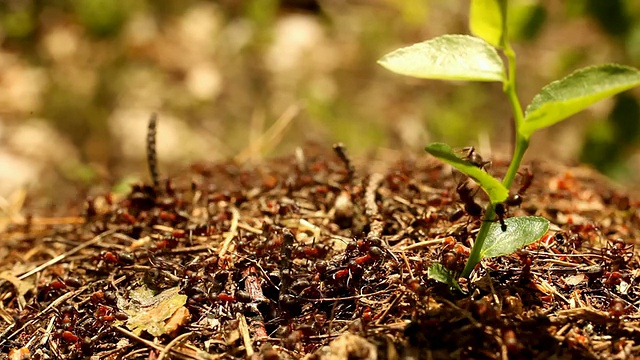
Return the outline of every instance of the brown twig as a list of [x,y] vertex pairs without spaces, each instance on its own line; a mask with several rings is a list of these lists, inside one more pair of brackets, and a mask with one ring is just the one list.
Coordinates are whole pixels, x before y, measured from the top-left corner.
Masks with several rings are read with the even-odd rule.
[[147,158],[148,167],[153,186],[156,194],[158,194],[160,190],[159,175],[157,158],[156,145],[157,119],[157,113],[152,113],[148,123],[148,129],[146,142]]
[[380,238],[382,234],[384,226],[384,223],[380,215],[378,206],[376,202],[376,193],[384,178],[381,174],[375,173],[370,176],[368,184],[365,191],[365,211],[366,215],[369,219],[370,226],[370,230],[367,236],[369,238]]
[[343,297],[323,298],[301,298],[304,300],[318,302],[326,302],[341,301],[358,299],[366,297],[374,296],[392,292],[397,290],[397,287],[392,289],[388,289],[382,290],[376,292]]
[[380,324],[389,312],[393,307],[404,295],[404,291],[402,291],[398,294],[397,294],[381,314],[375,322],[376,325]]
[[168,343],[162,350],[159,354],[157,360],[163,360],[165,356],[167,356],[174,346],[175,346],[181,343],[187,338],[193,334],[192,332],[188,332],[178,336]]
[[333,147],[334,151],[340,159],[344,164],[347,170],[347,176],[345,180],[346,181],[348,182],[352,180],[355,170],[355,169],[346,153],[346,149],[344,145],[341,143],[337,143],[333,145]]
[[232,218],[231,221],[230,229],[227,235],[219,252],[219,257],[223,257],[226,253],[233,239],[237,234],[238,223],[239,219],[239,213],[237,209],[233,207],[231,207]]
[[86,290],[89,286],[85,286],[74,291],[66,293],[61,296],[50,303],[46,308],[42,310],[29,321],[24,324],[20,328],[9,335],[7,335],[17,324],[15,322],[7,327],[0,335],[0,346],[11,339],[25,329],[30,326],[37,321],[43,316],[47,314],[55,308],[70,299],[80,294]]
[[282,309],[284,300],[287,295],[288,289],[292,281],[291,272],[292,249],[295,239],[292,233],[287,229],[283,229],[283,239],[281,247],[280,262],[279,266],[280,270],[281,283],[279,291],[279,298],[280,306]]
[[404,251],[400,253],[403,259],[404,263],[407,268],[411,279],[413,279],[415,278],[412,270],[408,260]]
[[86,242],[81,244],[70,250],[46,262],[23,274],[17,277],[22,280],[51,266],[80,251],[83,249],[93,245],[97,243],[106,237],[112,234],[117,230],[112,229],[104,232],[96,236],[92,239]]
[[[133,339],[139,342],[160,352],[164,350],[166,346],[162,346],[155,343],[151,341],[144,339],[128,330],[118,325],[115,325],[112,327],[124,335]],[[177,357],[181,359],[188,359],[203,360],[208,358],[204,358],[185,353],[181,351],[173,349],[169,349],[171,353],[172,353]]]
[[447,237],[443,238],[440,238],[428,240],[423,241],[409,245],[404,247],[400,250],[396,250],[399,252],[403,252],[409,250],[416,249],[424,247],[429,247],[429,246],[441,244]]
[[239,320],[238,329],[242,337],[245,348],[246,354],[246,358],[251,358],[254,352],[251,340],[247,323],[246,318],[241,314],[237,314],[237,320]]

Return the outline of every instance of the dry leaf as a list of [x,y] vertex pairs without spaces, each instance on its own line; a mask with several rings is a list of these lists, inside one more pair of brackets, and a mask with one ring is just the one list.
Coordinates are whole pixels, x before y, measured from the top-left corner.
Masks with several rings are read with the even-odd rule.
[[28,348],[24,347],[23,348],[17,349],[13,349],[9,352],[8,359],[11,360],[26,360],[30,359],[30,351]]
[[167,325],[166,321],[172,317],[181,308],[185,305],[187,299],[186,295],[179,294],[180,288],[176,287],[166,290],[156,295],[154,291],[144,286],[131,291],[129,302],[123,298],[118,298],[118,305],[129,317],[125,325],[135,334],[139,335],[143,330],[154,336],[159,336],[169,333],[174,330],[167,329]]
[[165,328],[165,332],[169,334],[173,333],[181,327],[185,325],[190,320],[191,316],[187,308],[183,306],[177,309],[171,317],[166,321]]

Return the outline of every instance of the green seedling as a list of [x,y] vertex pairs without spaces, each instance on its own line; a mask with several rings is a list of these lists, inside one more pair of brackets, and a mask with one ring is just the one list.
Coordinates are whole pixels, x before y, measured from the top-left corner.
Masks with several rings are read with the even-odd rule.
[[[481,259],[506,255],[541,238],[549,229],[549,221],[541,217],[528,216],[507,218],[502,224],[496,222],[496,208],[500,209],[508,195],[532,136],[536,131],[553,125],[581,111],[598,101],[640,85],[640,71],[631,67],[612,64],[583,68],[560,80],[555,81],[543,87],[524,112],[516,91],[516,55],[508,39],[507,24],[507,0],[472,0],[470,11],[470,28],[473,35],[446,35],[393,51],[380,59],[379,64],[391,71],[399,74],[426,79],[502,82],[504,92],[512,108],[515,131],[515,145],[511,161],[503,179],[497,179],[465,157],[461,157],[446,144],[436,143],[425,147],[427,152],[473,179],[487,194],[490,200],[484,212],[484,220],[478,232],[468,260],[461,274],[455,274],[439,264],[433,264],[429,270],[429,277],[459,289],[456,281],[459,275],[468,278]],[[506,64],[502,60],[499,51],[505,56]]]

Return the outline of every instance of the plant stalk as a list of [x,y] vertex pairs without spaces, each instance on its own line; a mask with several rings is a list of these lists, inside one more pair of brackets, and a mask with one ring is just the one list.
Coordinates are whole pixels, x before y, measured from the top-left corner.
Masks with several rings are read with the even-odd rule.
[[481,260],[481,253],[483,245],[488,233],[491,223],[495,218],[495,213],[494,206],[490,203],[485,211],[485,215],[482,224],[476,237],[476,239],[462,273],[461,272],[461,277],[468,278],[471,273],[475,267]]
[[[516,54],[507,41],[504,50],[508,65],[508,75],[507,79],[504,83],[503,90],[507,96],[511,105],[514,117],[515,127],[515,141],[516,143],[510,164],[502,182],[507,189],[511,187],[529,144],[529,139],[521,135],[519,130],[524,120],[524,116],[520,102],[517,95],[516,86]],[[489,204],[486,209],[484,218],[464,269],[460,276],[468,278],[475,267],[481,260],[481,252],[492,222],[496,219],[495,204]]]
[[516,133],[517,135],[519,133],[519,129],[524,120],[523,110],[517,95],[516,86],[516,54],[508,42],[505,46],[504,51],[505,57],[507,58],[508,74],[507,80],[504,83],[503,90],[507,96],[512,108],[515,123]]
[[504,49],[504,54],[507,59],[507,63],[509,74],[507,80],[504,85],[504,91],[507,96],[513,112],[513,119],[515,123],[515,139],[516,146],[513,150],[513,155],[509,164],[509,168],[501,182],[508,190],[515,179],[523,157],[529,146],[529,139],[520,134],[520,128],[524,120],[524,116],[516,88],[516,54],[511,45],[507,42]]
[[[481,251],[491,224],[496,219],[494,204],[489,204],[485,211],[485,215],[469,257],[461,276],[464,277],[468,277],[481,259]],[[517,134],[516,137],[516,145],[511,162],[503,181],[503,185],[508,189],[509,189],[514,180],[524,155],[528,147],[529,140]]]
[[516,84],[516,56],[514,51],[509,42],[506,42],[504,52],[508,65],[508,77],[503,89],[508,98],[511,105],[515,124],[515,140],[516,144],[508,170],[503,179],[503,185],[508,189],[511,187],[529,144],[529,138],[521,135],[520,130],[521,126],[524,121],[524,117],[523,110],[517,95]]
[[520,136],[519,134],[516,134],[516,144],[513,156],[506,174],[502,182],[504,186],[508,189],[510,188],[514,180],[523,158],[524,154],[527,149],[529,144],[529,140]]

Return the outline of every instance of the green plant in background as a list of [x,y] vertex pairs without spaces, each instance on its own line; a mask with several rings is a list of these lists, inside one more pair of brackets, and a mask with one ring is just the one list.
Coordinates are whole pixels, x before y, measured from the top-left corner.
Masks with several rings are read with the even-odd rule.
[[75,0],[71,2],[74,11],[85,28],[91,34],[97,37],[109,38],[117,35],[123,26],[132,4],[122,0]]
[[[530,216],[508,218],[501,224],[496,221],[496,213],[504,210],[504,203],[509,196],[509,190],[515,178],[531,137],[536,131],[553,125],[588,107],[595,102],[640,85],[640,71],[630,67],[612,64],[583,68],[560,80],[550,83],[539,92],[524,111],[516,92],[516,55],[510,44],[507,29],[508,0],[472,0],[470,11],[470,30],[476,36],[462,35],[445,35],[391,52],[379,60],[380,65],[398,74],[427,79],[503,82],[503,90],[512,108],[515,130],[515,144],[511,162],[503,179],[496,179],[467,157],[460,157],[446,144],[436,143],[425,147],[427,152],[473,179],[487,194],[490,201],[484,213],[484,219],[477,235],[468,260],[461,274],[455,274],[440,264],[433,264],[429,270],[429,277],[457,287],[457,276],[469,277],[474,268],[482,259],[509,254],[539,239],[548,230],[549,221],[541,217]],[[497,51],[502,52],[506,60],[505,64]]]
[[[616,97],[612,109],[608,115],[590,124],[587,130],[580,155],[580,161],[592,165],[605,174],[618,180],[633,179],[632,170],[628,166],[629,155],[638,148],[638,141],[640,137],[640,104],[637,98],[630,94],[623,94]],[[606,36],[617,44],[622,58],[631,63],[640,63],[640,26],[638,12],[639,7],[637,1],[629,0],[613,0],[609,1],[589,0],[572,5],[570,11],[576,16],[590,17],[598,24],[600,29]]]
[[630,94],[622,94],[616,97],[614,106],[606,119],[595,122],[588,128],[580,156],[580,162],[592,164],[600,171],[614,178],[630,178],[630,169],[625,166],[627,157],[637,147],[640,136],[640,105],[635,97]]

